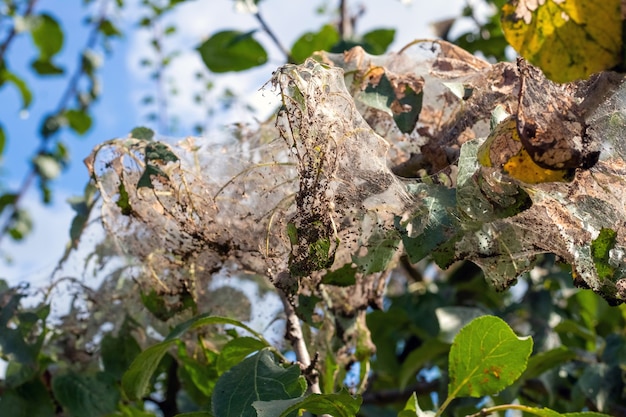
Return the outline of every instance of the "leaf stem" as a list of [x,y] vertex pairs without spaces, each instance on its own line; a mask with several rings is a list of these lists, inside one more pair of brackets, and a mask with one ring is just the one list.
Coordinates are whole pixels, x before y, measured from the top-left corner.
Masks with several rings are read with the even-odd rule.
[[486,416],[492,413],[501,411],[512,410],[517,410],[534,415],[540,416],[544,416],[546,414],[539,408],[531,407],[519,404],[505,404],[491,407],[487,407],[482,409],[478,412],[466,417],[479,417]]

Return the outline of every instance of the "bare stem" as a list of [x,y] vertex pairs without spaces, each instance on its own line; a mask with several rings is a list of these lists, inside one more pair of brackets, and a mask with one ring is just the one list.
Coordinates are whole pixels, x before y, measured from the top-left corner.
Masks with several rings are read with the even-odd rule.
[[[312,369],[312,363],[310,354],[304,341],[300,320],[297,315],[294,307],[293,298],[286,294],[282,289],[277,287],[284,309],[286,316],[286,332],[285,337],[291,344],[297,359],[303,369],[309,371],[306,376],[310,386],[310,391],[315,394],[321,394],[319,383],[319,379],[317,373]],[[279,276],[278,280],[291,278],[284,276],[290,274],[287,272],[281,272]],[[282,279],[280,275],[283,275]]]
[[262,28],[272,40],[274,43],[281,51],[285,56],[286,60],[289,62],[294,62],[293,58],[290,52],[280,41],[276,35],[268,25],[258,10],[254,15],[257,20],[260,24]]
[[353,28],[352,27],[352,20],[349,14],[348,4],[347,6],[348,0],[340,0],[339,9],[339,33],[341,39],[347,39],[352,37]]

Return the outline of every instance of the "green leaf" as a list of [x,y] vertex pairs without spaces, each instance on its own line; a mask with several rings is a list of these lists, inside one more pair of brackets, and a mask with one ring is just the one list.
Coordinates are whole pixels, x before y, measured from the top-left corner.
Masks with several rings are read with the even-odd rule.
[[399,250],[400,240],[395,232],[385,235],[379,231],[375,231],[370,238],[365,246],[367,247],[367,253],[361,257],[353,257],[352,262],[356,264],[360,271],[367,275],[377,272],[385,271],[388,267],[394,256]]
[[150,347],[137,356],[126,373],[122,376],[122,387],[128,398],[132,400],[142,398],[146,392],[151,378],[158,366],[160,362],[167,352],[185,332],[202,326],[220,324],[227,324],[242,328],[261,340],[264,340],[262,336],[244,324],[236,320],[224,317],[214,316],[207,314],[203,314],[182,323],[173,329],[164,341]]
[[10,225],[9,233],[12,238],[16,240],[21,240],[29,234],[32,230],[33,224],[32,219],[29,212],[24,209],[17,209],[13,214]]
[[2,213],[6,207],[13,205],[16,202],[17,198],[17,194],[13,193],[7,193],[0,195],[0,213]]
[[454,341],[449,354],[449,369],[450,381],[448,387],[448,398],[456,398],[464,396],[478,397],[496,394],[514,382],[525,370],[533,343],[530,337],[517,337],[510,327],[501,319],[494,316],[482,316],[472,321],[460,331]]
[[100,24],[99,29],[101,33],[107,37],[122,37],[122,32],[108,19],[104,19]]
[[405,406],[403,410],[398,413],[398,417],[431,417],[436,415],[433,411],[422,411],[418,403],[417,395],[414,392],[407,401]]
[[539,3],[532,7],[523,2],[509,2],[503,6],[501,15],[503,34],[512,47],[522,56],[535,65],[541,68],[549,79],[559,82],[567,82],[586,77],[593,73],[611,68],[622,61],[622,23],[619,0],[587,0],[562,2],[548,1]]
[[[153,289],[151,289],[149,293],[141,292],[140,294],[143,305],[159,320],[166,321],[183,311],[189,308],[194,308],[195,303],[188,291],[186,291],[178,295],[182,298],[183,303],[176,303],[175,305],[171,305],[166,302],[162,296]],[[132,211],[132,206],[126,206],[120,193],[120,200],[118,200],[121,210],[130,210],[129,215]]]
[[52,180],[57,178],[61,173],[62,167],[58,160],[52,156],[43,154],[44,155],[39,155],[33,160],[33,164],[37,172],[43,180]]
[[151,142],[146,146],[145,151],[145,155],[146,161],[158,161],[163,163],[174,162],[178,161],[179,159],[171,150],[169,146],[161,142]]
[[401,389],[406,388],[410,381],[414,380],[415,376],[427,363],[448,351],[450,347],[450,345],[437,339],[429,339],[423,343],[416,349],[412,350],[411,352],[402,363],[399,379],[399,384]]
[[204,360],[194,354],[190,355],[187,351],[187,347],[184,342],[178,342],[179,378],[190,398],[197,404],[202,407],[210,405],[210,399],[219,375],[217,369],[217,362],[218,354],[210,350],[204,349]]
[[456,205],[456,190],[443,186],[433,186],[425,184],[420,184],[410,188],[411,193],[424,201],[423,207],[428,212],[418,211],[411,220],[412,229],[415,233],[411,236],[406,232],[406,228],[399,224],[400,218],[396,219],[396,228],[400,231],[407,255],[412,263],[416,263],[440,247],[444,247],[446,243],[454,242],[453,238],[458,231],[457,221],[451,214],[449,208]]
[[120,394],[114,379],[110,375],[101,372],[94,375],[90,375],[73,373],[69,373],[55,377],[52,382],[52,388],[56,399],[72,416],[89,417],[99,417],[115,411],[120,398]]
[[143,140],[152,140],[154,136],[155,132],[153,130],[146,127],[134,127],[130,133],[130,137]]
[[452,306],[448,306],[446,307],[440,307],[435,309],[435,313],[439,324],[439,328],[438,339],[449,344],[453,343],[454,339],[461,330],[465,326],[478,317],[485,315],[484,310],[474,307]]
[[327,414],[336,417],[354,417],[359,410],[362,399],[359,397],[354,397],[345,390],[340,391],[342,392],[329,394],[312,394],[305,397],[285,400],[261,401],[256,401],[252,403],[257,412],[256,417],[284,417],[291,415],[300,410],[306,410],[317,415]]
[[229,30],[216,33],[200,45],[197,49],[200,54],[203,61],[209,70],[213,72],[218,73],[233,71],[240,71],[261,65],[267,62],[267,54],[264,48],[252,37],[253,32],[244,33],[239,31]]
[[158,167],[154,165],[150,164],[146,164],[144,171],[137,184],[137,189],[142,188],[148,188],[153,189],[154,187],[152,183],[152,176],[161,177],[166,179],[170,179],[169,178],[166,173]]
[[100,345],[100,350],[103,366],[105,371],[113,376],[117,379],[121,379],[123,375],[130,366],[135,358],[141,353],[141,348],[133,336],[127,331],[115,337],[110,334],[105,335]]
[[230,341],[223,347],[217,362],[217,368],[219,373],[221,374],[225,372],[235,365],[239,363],[249,355],[262,349],[268,347],[267,344],[255,338],[249,337],[240,337]]
[[592,241],[591,246],[591,253],[598,275],[600,279],[609,279],[615,274],[615,268],[609,262],[610,251],[614,248],[617,240],[617,232],[608,228],[602,228],[597,238]]
[[25,81],[12,72],[5,69],[1,69],[0,72],[0,86],[5,82],[12,83],[18,90],[21,96],[22,102],[22,109],[27,109],[30,105],[32,101],[32,94]]
[[57,20],[48,14],[42,14],[34,18],[34,23],[31,30],[31,35],[33,40],[39,51],[40,61],[47,61],[60,51],[63,45],[64,38],[64,34]]
[[529,379],[536,378],[548,370],[557,367],[561,366],[566,362],[576,359],[578,356],[575,352],[564,346],[559,347],[545,352],[544,351],[534,355],[529,358],[527,367],[523,375],[523,379]]
[[44,60],[40,58],[35,60],[31,64],[31,66],[36,73],[40,75],[60,75],[64,73],[63,68],[59,67],[49,60]]
[[393,117],[400,131],[404,133],[409,133],[413,131],[418,120],[422,105],[423,91],[422,93],[423,80],[395,77],[393,78],[393,82],[382,68],[375,68],[370,70],[371,74],[369,82],[366,88],[362,91],[358,92],[355,98],[365,104],[376,109],[383,111]]
[[124,374],[122,378],[122,388],[126,395],[131,400],[137,400],[143,397],[146,393],[151,379],[159,364],[167,352],[176,342],[176,340],[166,340],[148,348],[139,354],[132,363],[130,367]]
[[300,369],[298,365],[294,365],[284,368],[277,364],[269,350],[262,350],[233,367],[219,378],[214,389],[212,400],[213,413],[218,416],[228,416],[257,417],[255,410],[251,405],[256,401],[286,400],[302,396],[306,388],[306,382],[300,374]]
[[323,299],[314,295],[307,296],[309,295],[298,294],[298,303],[296,307],[296,312],[299,317],[309,325],[318,328],[321,324],[321,320],[315,317],[315,312],[317,304]]
[[41,135],[45,138],[47,138],[58,132],[66,121],[67,120],[56,114],[54,115],[48,115],[43,119],[42,124],[40,129]]
[[[124,182],[120,181],[118,188],[119,197],[115,204],[119,207],[122,214],[127,216],[132,214],[132,207],[130,204],[129,197],[128,193],[125,188]],[[141,293],[143,303],[154,315],[153,309],[150,309],[147,304],[151,302],[149,301],[157,301],[153,298],[158,296],[154,290],[151,293],[144,297],[145,293]],[[152,300],[149,297],[152,296]]]
[[364,44],[363,46],[366,51],[371,54],[378,55],[385,53],[387,49],[394,39],[396,30],[394,29],[375,29],[363,35],[362,39]]
[[64,115],[66,118],[71,129],[80,135],[85,134],[90,128],[92,124],[92,118],[86,111],[82,110],[67,110]]
[[399,95],[397,99],[394,103],[396,105],[392,107],[394,120],[399,129],[403,133],[411,133],[414,129],[418,121],[422,106],[423,93],[421,90],[417,91],[410,85],[405,85],[403,90],[395,93]]
[[359,270],[355,267],[353,267],[351,263],[348,263],[336,270],[327,272],[322,278],[322,283],[327,285],[346,286],[350,286],[355,284],[356,280],[356,272]]
[[0,410],[2,410],[2,415],[8,417],[52,417],[56,416],[55,410],[56,406],[52,402],[48,391],[41,380],[37,379],[23,384],[16,388],[4,390],[0,398]]
[[616,401],[623,386],[622,375],[622,371],[617,367],[611,367],[603,363],[596,363],[586,366],[577,383],[579,389],[595,406],[599,411],[608,411],[610,404]]
[[293,45],[291,51],[291,55],[295,63],[302,63],[315,52],[323,50],[328,52],[340,39],[339,33],[333,25],[325,25],[317,32],[308,32],[302,35]]

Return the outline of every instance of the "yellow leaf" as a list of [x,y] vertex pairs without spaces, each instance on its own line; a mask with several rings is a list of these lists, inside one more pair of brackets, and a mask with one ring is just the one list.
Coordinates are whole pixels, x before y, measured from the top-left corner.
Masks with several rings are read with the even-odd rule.
[[571,176],[571,170],[555,170],[543,168],[535,163],[530,155],[522,146],[517,129],[517,122],[515,117],[510,117],[498,125],[479,149],[477,154],[477,158],[480,164],[487,167],[491,167],[500,168],[511,177],[528,184],[535,184],[549,182],[568,182]]
[[503,31],[506,39],[519,54],[535,65],[541,68],[548,78],[558,82],[567,82],[587,77],[593,73],[611,68],[621,62],[622,44],[622,25],[619,0],[512,0],[503,6],[501,19]]

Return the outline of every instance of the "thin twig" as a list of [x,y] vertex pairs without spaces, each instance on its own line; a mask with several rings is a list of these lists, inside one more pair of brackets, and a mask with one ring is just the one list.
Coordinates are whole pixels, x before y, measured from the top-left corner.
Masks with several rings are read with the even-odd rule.
[[352,20],[349,14],[349,9],[347,4],[347,0],[340,0],[339,11],[339,29],[338,27],[340,38],[344,40],[352,37]]
[[[31,186],[37,175],[36,167],[32,164],[20,186],[14,200],[10,210],[0,230],[0,244],[10,228],[15,214],[19,209],[21,201]],[[78,67],[70,78],[67,86],[60,99],[56,109],[55,115],[59,115],[64,112],[72,98],[76,96],[76,92],[80,81],[85,72],[85,67],[83,63],[83,58],[81,53]],[[107,1],[103,1],[103,5],[98,18],[89,34],[86,44],[82,51],[94,49],[100,33],[100,28],[106,18],[106,7]],[[50,137],[44,137],[35,155],[45,152],[47,149]],[[0,50],[0,60],[4,51]],[[8,38],[2,46],[6,45],[9,40]],[[33,5],[36,0],[32,0]]]
[[[0,45],[0,62],[3,62],[4,58],[4,54],[5,54],[10,44],[15,37],[17,33],[15,28],[15,24],[11,29],[8,33],[5,39]],[[21,17],[25,18],[31,15],[33,11],[35,4],[38,0],[30,0],[27,5],[25,10]]]
[[[286,316],[286,329],[285,338],[291,343],[297,359],[300,365],[303,370],[310,370],[306,376],[310,386],[310,391],[315,394],[321,394],[319,383],[318,375],[310,369],[312,363],[310,354],[305,343],[300,322],[295,310],[292,297],[288,296],[282,288],[278,284],[277,289],[283,305]],[[278,281],[287,281],[292,279],[288,272],[281,272],[277,278]]]
[[267,24],[259,11],[257,11],[254,15],[257,20],[260,24],[262,28],[272,40],[275,44],[285,56],[288,62],[294,62],[293,58],[291,54],[290,50],[283,45],[275,34]]

